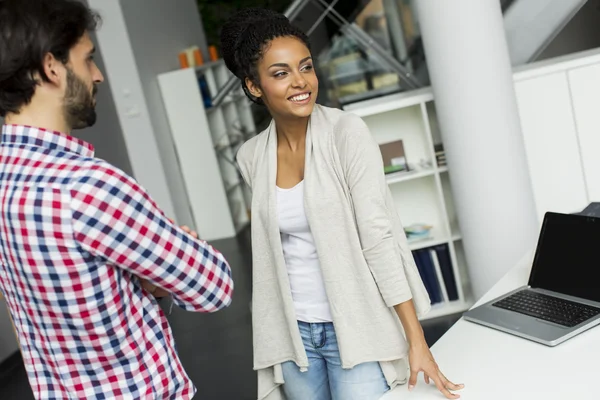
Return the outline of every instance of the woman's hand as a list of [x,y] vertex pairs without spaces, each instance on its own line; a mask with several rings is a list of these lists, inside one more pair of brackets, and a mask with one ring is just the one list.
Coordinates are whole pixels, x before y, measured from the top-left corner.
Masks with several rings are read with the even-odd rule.
[[454,391],[462,389],[465,385],[461,384],[455,384],[449,381],[441,372],[426,342],[423,340],[415,344],[411,344],[409,353],[410,375],[408,390],[411,390],[416,386],[418,373],[423,372],[425,381],[428,385],[432,379],[439,390],[448,399],[457,399],[461,396],[450,392],[450,390]]
[[457,385],[449,381],[440,371],[426,342],[422,328],[418,319],[416,313],[412,299],[399,304],[394,307],[401,321],[410,346],[409,354],[410,374],[409,384],[408,389],[412,390],[416,384],[419,372],[424,372],[425,383],[429,384],[430,379],[434,381],[438,389],[449,399],[457,399],[461,397],[448,391],[462,389],[464,385]]

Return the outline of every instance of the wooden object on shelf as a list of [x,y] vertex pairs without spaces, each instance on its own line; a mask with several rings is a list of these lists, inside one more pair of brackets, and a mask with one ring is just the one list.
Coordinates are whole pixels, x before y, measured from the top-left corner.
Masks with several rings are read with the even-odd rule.
[[187,54],[184,50],[183,52],[179,53],[179,57],[178,55],[179,60],[180,68],[184,69],[189,68],[189,66]]
[[[432,306],[432,311],[421,319],[428,319],[463,312],[472,305],[471,293],[461,235],[458,226],[451,187],[448,166],[437,166],[434,144],[443,143],[437,127],[436,114],[433,96],[430,90],[425,89],[405,93],[395,94],[348,105],[344,109],[361,117],[369,128],[376,142],[380,144],[401,140],[405,151],[414,166],[410,171],[387,174],[386,178],[402,222],[404,226],[421,223],[433,226],[429,236],[424,239],[409,241],[409,246],[412,251],[421,254],[430,254],[432,249],[446,245],[459,300],[450,300],[447,292],[440,292],[440,300]],[[439,259],[432,259],[430,275],[438,282],[436,260],[439,266]]]
[[195,63],[195,66],[201,66],[204,64],[204,60],[199,48],[195,48],[193,52],[194,59]]
[[231,76],[223,61],[214,62],[208,62],[199,67],[169,72],[158,76],[159,85],[185,184],[196,229],[203,240],[214,240],[233,237],[249,223],[250,193],[235,165],[235,156],[240,146],[248,139],[257,133],[249,101],[240,90],[229,95],[220,105],[205,109],[199,82],[201,77],[206,83],[210,95],[214,96]]
[[218,52],[216,46],[212,45],[209,47],[210,60],[214,62],[215,62],[219,59]]

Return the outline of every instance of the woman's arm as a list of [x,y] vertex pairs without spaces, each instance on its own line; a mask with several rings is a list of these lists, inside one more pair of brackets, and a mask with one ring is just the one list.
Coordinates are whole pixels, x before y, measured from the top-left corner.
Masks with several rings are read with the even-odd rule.
[[387,184],[385,180],[383,163],[380,150],[366,125],[359,117],[352,115],[344,115],[336,126],[338,144],[336,144],[353,204],[356,223],[363,255],[372,273],[382,297],[389,308],[414,298],[404,267],[404,260],[393,232],[393,223],[388,212],[387,203]]
[[429,385],[429,379],[433,380],[439,390],[443,394],[449,399],[457,399],[461,396],[452,393],[448,390],[461,390],[465,385],[452,383],[443,375],[433,357],[425,339],[422,327],[417,317],[413,302],[410,300],[399,304],[394,307],[402,323],[409,345],[409,361],[410,367],[409,390],[413,389],[417,382],[418,373],[423,372],[425,377],[425,382]]
[[405,261],[393,233],[393,227],[386,206],[387,190],[381,153],[366,124],[355,115],[345,115],[334,129],[339,130],[338,152],[345,171],[347,183],[353,200],[355,215],[363,253],[385,302],[390,307],[394,307],[404,328],[410,348],[409,359],[411,370],[409,390],[416,384],[418,372],[424,371],[426,383],[431,379],[435,382],[439,390],[450,400],[460,397],[448,391],[462,388],[448,381],[439,370],[425,340],[424,334],[416,313],[412,292],[404,268]]

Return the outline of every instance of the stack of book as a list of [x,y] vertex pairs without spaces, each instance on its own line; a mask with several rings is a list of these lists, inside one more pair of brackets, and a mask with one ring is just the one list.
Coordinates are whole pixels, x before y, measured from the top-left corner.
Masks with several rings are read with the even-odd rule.
[[446,303],[450,301],[455,301],[459,299],[456,280],[453,271],[449,248],[447,244],[440,245],[413,251],[413,255],[419,272],[430,297],[431,304]]
[[438,167],[443,167],[447,165],[446,162],[446,157],[442,142],[434,145],[434,148],[436,160]]
[[432,227],[431,225],[423,224],[414,224],[404,227],[404,231],[410,244],[410,242],[427,239],[429,238]]

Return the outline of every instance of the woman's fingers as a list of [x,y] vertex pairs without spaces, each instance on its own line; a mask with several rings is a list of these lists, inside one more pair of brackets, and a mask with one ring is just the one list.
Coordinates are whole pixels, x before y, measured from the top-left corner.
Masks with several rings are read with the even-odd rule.
[[445,387],[449,389],[450,390],[459,390],[464,388],[464,384],[456,384],[448,380],[443,373],[440,372],[442,371],[438,371],[440,377],[444,383]]
[[449,382],[441,377],[443,377],[443,375],[439,371],[433,371],[436,373],[430,374],[431,379],[433,379],[436,386],[441,393],[448,399],[456,399],[460,398],[460,396],[456,394],[450,392],[446,386],[446,382]]

